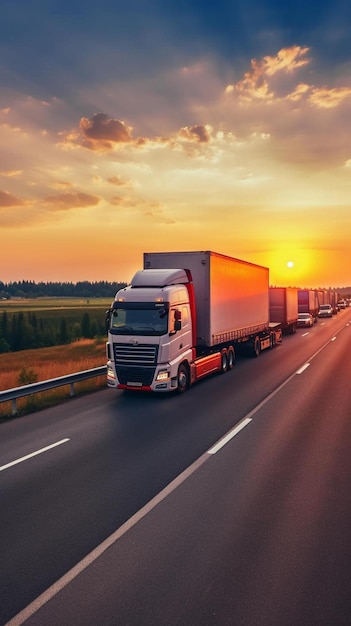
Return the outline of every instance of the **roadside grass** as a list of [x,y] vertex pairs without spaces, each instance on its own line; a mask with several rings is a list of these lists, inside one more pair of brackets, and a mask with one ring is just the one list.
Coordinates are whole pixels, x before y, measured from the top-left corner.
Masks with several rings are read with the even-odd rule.
[[[105,338],[99,339],[82,339],[70,344],[22,351],[17,352],[0,354],[0,392],[9,389],[33,382],[42,381],[101,366],[106,364],[105,347]],[[69,397],[69,385],[45,392],[37,393],[17,400],[18,416],[51,406]],[[106,387],[106,376],[101,376],[74,384],[76,395],[89,392]],[[0,403],[0,419],[12,417],[12,407],[11,402]]]

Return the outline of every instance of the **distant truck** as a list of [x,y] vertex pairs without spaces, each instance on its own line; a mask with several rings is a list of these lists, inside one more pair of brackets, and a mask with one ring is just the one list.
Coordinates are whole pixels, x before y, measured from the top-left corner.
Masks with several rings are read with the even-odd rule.
[[339,297],[338,293],[335,291],[331,291],[330,294],[330,303],[332,307],[333,314],[337,314],[339,311],[338,305]]
[[165,392],[176,391],[183,392],[192,384],[207,375],[217,372],[226,372],[234,367],[237,350],[244,349],[249,355],[256,356],[264,349],[271,348],[282,340],[281,324],[271,324],[269,320],[269,272],[268,268],[209,251],[175,252],[144,253],[144,269],[137,271],[130,285],[118,291],[107,315],[108,339],[106,346],[107,354],[107,386],[120,389]]
[[282,287],[270,287],[269,290],[270,312],[270,321],[280,323],[283,333],[290,334],[295,334],[297,326],[298,312],[298,288]]
[[319,306],[320,306],[318,293],[316,290],[300,289],[298,291],[298,313],[310,313],[313,318],[315,324],[318,320],[318,316]]

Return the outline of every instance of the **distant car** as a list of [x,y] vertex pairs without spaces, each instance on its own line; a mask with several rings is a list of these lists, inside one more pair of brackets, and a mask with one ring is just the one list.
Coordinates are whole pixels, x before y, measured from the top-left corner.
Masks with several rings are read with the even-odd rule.
[[339,309],[346,308],[347,305],[346,300],[340,300],[337,305]]
[[320,305],[318,315],[318,317],[332,317],[333,313],[332,308],[330,304],[322,304],[324,305]]
[[298,313],[297,323],[297,327],[312,327],[314,323],[313,316],[309,313]]

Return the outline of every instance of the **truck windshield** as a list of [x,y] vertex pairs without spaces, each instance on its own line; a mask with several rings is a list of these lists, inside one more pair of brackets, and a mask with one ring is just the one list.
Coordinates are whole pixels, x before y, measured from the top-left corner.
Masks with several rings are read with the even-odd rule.
[[168,311],[163,308],[156,309],[154,306],[151,308],[126,308],[118,306],[118,308],[112,311],[110,329],[113,334],[160,336],[168,333]]

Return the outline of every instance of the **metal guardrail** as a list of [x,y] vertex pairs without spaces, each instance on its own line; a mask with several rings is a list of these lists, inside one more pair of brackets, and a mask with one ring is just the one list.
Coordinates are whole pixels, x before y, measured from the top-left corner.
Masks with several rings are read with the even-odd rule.
[[21,386],[0,392],[0,403],[8,401],[12,401],[12,415],[17,415],[17,399],[26,396],[36,393],[45,391],[66,385],[70,385],[70,396],[75,396],[74,384],[81,381],[99,376],[106,375],[107,371],[107,366],[103,366],[91,369],[43,381]]

